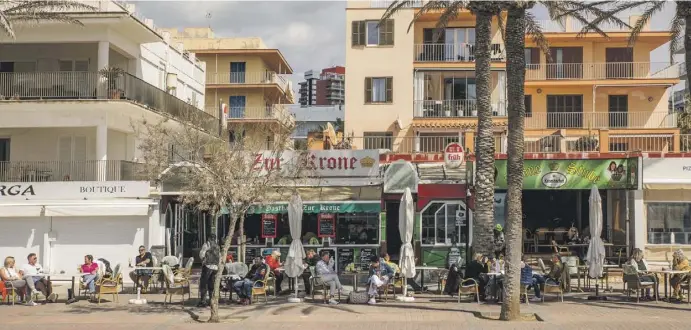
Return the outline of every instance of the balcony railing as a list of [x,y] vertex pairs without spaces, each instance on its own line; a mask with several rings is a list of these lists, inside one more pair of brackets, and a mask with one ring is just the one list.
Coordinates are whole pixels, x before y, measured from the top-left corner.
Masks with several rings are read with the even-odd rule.
[[633,111],[631,112],[589,112],[533,113],[525,119],[525,129],[532,129],[555,128],[590,128],[594,129],[607,128],[677,128],[677,113],[642,111]]
[[594,80],[617,79],[669,79],[678,78],[680,74],[680,69],[679,64],[641,62],[637,63],[631,62],[626,62],[622,63],[589,63],[537,64],[530,64],[526,66],[526,80]]
[[[276,120],[289,125],[294,124],[294,118],[290,112],[286,109],[284,105],[278,104],[272,106],[260,107],[229,107],[226,118],[230,120]],[[216,105],[207,107],[207,111],[217,111]]]
[[440,135],[412,137],[400,137],[396,138],[391,136],[377,136],[351,137],[351,143],[355,149],[378,149],[389,150],[396,153],[412,154],[413,153],[437,153],[442,152],[447,145],[452,142],[462,143],[462,136],[457,135]]
[[286,80],[275,72],[269,71],[264,71],[260,72],[236,72],[214,73],[207,73],[206,84],[235,84],[239,85],[248,84],[278,84],[281,88],[285,88],[287,84]]
[[[427,44],[415,44],[415,61],[420,62],[475,62],[475,44],[469,43],[445,44],[447,43],[431,43]],[[505,57],[504,48],[499,44],[492,44],[491,48],[491,59],[494,61],[502,61]]]
[[144,175],[141,168],[142,164],[125,161],[115,160],[103,161],[94,160],[90,161],[14,161],[0,162],[0,182],[43,182],[66,181],[143,181],[148,180]]
[[[452,117],[477,117],[477,100],[473,99],[463,99],[459,100],[420,100],[414,101],[415,111],[415,117],[445,118]],[[500,101],[500,102],[491,104],[493,116],[506,116],[506,102]]]
[[187,122],[191,121],[195,124],[208,131],[214,133],[218,132],[219,123],[217,119],[192,105],[185,102],[130,74],[125,74],[106,77],[97,72],[29,72],[27,73],[0,73],[0,100],[56,100],[99,99],[132,101],[152,111],[171,116],[179,120]]

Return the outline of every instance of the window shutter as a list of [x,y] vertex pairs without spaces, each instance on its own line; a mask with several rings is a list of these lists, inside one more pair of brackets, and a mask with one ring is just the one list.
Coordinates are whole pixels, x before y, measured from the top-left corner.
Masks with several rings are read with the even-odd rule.
[[366,27],[365,25],[365,21],[353,21],[352,24],[352,38],[351,42],[352,46],[361,46],[365,44],[365,31]]
[[365,79],[365,91],[364,89],[365,95],[365,103],[371,103],[372,101],[372,78],[368,77],[366,78]]
[[388,103],[392,103],[393,101],[393,88],[392,77],[388,77],[387,79],[386,77],[386,102]]
[[388,41],[389,41],[388,45],[394,45],[394,20],[386,20],[387,30],[389,37]]
[[382,45],[393,45],[393,20],[385,20],[379,27],[379,44]]

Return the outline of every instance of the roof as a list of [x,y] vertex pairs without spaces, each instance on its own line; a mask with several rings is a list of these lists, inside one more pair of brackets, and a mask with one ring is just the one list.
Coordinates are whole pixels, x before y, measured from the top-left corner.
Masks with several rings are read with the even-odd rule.
[[[412,126],[416,128],[452,128],[473,129],[477,128],[477,120],[472,117],[472,120],[457,118],[431,118],[417,119],[417,118],[413,121]],[[493,125],[496,127],[501,127],[508,126],[508,120],[501,118],[493,118]]]

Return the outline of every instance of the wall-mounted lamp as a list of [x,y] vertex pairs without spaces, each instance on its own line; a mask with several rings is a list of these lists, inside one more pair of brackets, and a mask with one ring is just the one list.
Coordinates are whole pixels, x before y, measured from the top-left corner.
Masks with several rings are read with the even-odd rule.
[[650,102],[651,102],[655,99],[651,96],[646,99]]
[[540,88],[538,88],[537,91],[538,94],[541,94],[542,93],[542,89]]

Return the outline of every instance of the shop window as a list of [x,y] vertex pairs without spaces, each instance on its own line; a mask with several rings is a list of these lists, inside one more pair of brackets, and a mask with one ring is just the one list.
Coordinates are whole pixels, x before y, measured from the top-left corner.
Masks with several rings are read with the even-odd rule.
[[245,216],[244,227],[244,234],[246,238],[248,245],[265,245],[265,239],[261,238],[261,214],[253,214]]
[[464,241],[461,235],[461,228],[457,220],[465,221],[465,206],[459,203],[452,203],[437,202],[429,204],[423,211],[422,214],[421,236],[422,240],[422,244],[445,244],[460,243]]
[[380,228],[379,213],[350,213],[348,214],[337,214],[336,221],[336,235],[335,244],[355,244],[364,245],[368,244],[375,245],[379,244],[379,232]]
[[[315,240],[312,238],[316,238],[320,245],[322,240],[317,237],[317,214],[308,214],[304,213],[302,220],[302,231],[301,236],[303,245],[315,245]],[[290,245],[292,242],[289,223],[289,218],[287,214],[280,214],[278,218],[277,231],[277,237],[274,241],[274,245]]]
[[647,203],[647,212],[648,244],[691,244],[691,203],[653,202],[655,203]]

